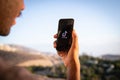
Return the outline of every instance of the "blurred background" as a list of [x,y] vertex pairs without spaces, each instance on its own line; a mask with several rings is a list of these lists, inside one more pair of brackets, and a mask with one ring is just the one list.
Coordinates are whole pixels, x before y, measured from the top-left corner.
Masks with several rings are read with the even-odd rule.
[[16,20],[17,24],[12,28],[11,33],[9,36],[5,37],[0,37],[0,43],[11,44],[17,44],[33,48],[34,49],[44,52],[49,52],[56,53],[56,51],[53,47],[53,42],[54,40],[53,35],[57,33],[58,23],[59,19],[64,18],[73,18],[75,19],[75,23],[74,28],[76,31],[78,35],[79,39],[80,51],[80,55],[84,52],[92,56],[100,56],[104,54],[120,54],[120,14],[120,1],[118,0],[35,0],[37,1],[31,0],[25,0],[25,9],[22,13],[22,16]]
[[9,36],[5,37],[0,36],[0,57],[1,57],[6,61],[10,63],[9,66],[13,66],[14,65],[24,67],[33,73],[37,75],[40,79],[45,80],[65,80],[66,76],[66,69],[57,53],[56,54],[56,49],[53,48],[53,44],[54,40],[53,35],[57,33],[59,19],[64,18],[74,18],[75,22],[74,27],[77,33],[79,38],[80,52],[80,57],[79,57],[81,64],[81,76],[82,80],[118,80],[120,79],[119,74],[120,76],[120,0],[24,0],[25,4],[25,9],[20,17],[16,19],[17,24],[12,27],[11,32]]

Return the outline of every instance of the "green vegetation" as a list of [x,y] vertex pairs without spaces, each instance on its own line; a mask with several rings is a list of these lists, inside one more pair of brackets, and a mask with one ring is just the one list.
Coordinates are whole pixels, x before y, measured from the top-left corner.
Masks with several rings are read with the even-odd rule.
[[[120,78],[120,60],[116,61],[112,61],[104,60],[98,58],[90,57],[92,56],[82,55],[84,56],[80,56],[81,68],[81,80],[119,80]],[[64,65],[62,64],[58,65],[56,65],[52,67],[48,67],[34,66],[28,67],[26,68],[32,72],[32,73],[43,75],[50,77],[61,78],[66,78],[66,69]]]
[[120,60],[116,61],[112,61],[104,60],[97,58],[92,57],[90,56],[84,55],[80,57],[81,63],[81,72],[82,80],[119,80],[120,78],[119,74],[120,76]]
[[62,64],[58,65],[56,65],[52,67],[48,67],[36,66],[31,66],[26,68],[33,73],[40,75],[38,74],[43,75],[50,77],[57,78],[66,78],[66,74],[64,73],[66,73],[66,69],[64,65]]

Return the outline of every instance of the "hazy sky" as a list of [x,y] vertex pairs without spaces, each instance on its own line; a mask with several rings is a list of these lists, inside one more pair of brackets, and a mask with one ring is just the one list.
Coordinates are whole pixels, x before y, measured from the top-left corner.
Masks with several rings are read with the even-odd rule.
[[16,25],[12,27],[10,36],[4,37],[0,37],[0,43],[15,44],[23,45],[29,47],[45,52],[52,52],[56,53],[56,51],[53,47],[53,42],[54,40],[53,35],[57,32],[58,24],[58,20],[61,18],[73,18],[75,19],[75,23],[74,28],[78,34],[79,40],[80,49],[80,53],[81,55],[84,51],[85,52],[90,55],[95,56],[100,56],[100,55],[108,53],[113,54],[120,54],[120,0],[25,0],[25,9],[22,14],[21,18],[16,19],[17,24]]

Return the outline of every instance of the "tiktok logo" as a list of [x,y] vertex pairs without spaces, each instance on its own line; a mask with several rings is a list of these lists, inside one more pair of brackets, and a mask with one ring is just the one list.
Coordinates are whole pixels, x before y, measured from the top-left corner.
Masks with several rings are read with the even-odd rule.
[[66,36],[68,32],[66,31],[62,33],[62,38],[68,39],[67,38]]

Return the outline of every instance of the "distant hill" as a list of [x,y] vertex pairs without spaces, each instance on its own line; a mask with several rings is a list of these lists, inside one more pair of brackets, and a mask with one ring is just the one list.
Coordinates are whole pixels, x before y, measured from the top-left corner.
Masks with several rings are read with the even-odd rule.
[[10,63],[10,65],[26,66],[45,66],[43,67],[48,66],[53,66],[53,65],[61,63],[61,59],[56,55],[52,55],[48,53],[46,54],[47,53],[42,53],[38,51],[25,47],[17,45],[5,44],[0,44],[0,57],[4,59],[6,61]]
[[107,55],[103,55],[102,58],[102,59],[107,60],[115,61],[116,60],[120,60],[120,55],[115,55],[105,54]]
[[[53,54],[47,52],[47,53],[37,51],[23,46],[10,44],[0,44],[0,59],[1,57],[4,61],[9,62],[9,65],[6,66],[12,66],[14,65],[19,66],[26,67],[27,71],[30,66],[30,68],[34,67],[38,67],[47,69],[48,68],[55,68],[55,66],[62,63],[61,59],[60,58],[57,54],[55,54],[57,55]],[[47,72],[41,72],[42,74],[34,74],[34,76],[37,76],[35,77],[39,79],[37,80],[64,80],[66,79],[58,78],[52,78],[51,76],[51,78],[47,76],[48,70]],[[42,75],[43,73],[47,74],[46,75]]]

